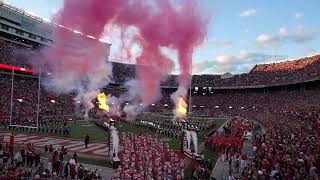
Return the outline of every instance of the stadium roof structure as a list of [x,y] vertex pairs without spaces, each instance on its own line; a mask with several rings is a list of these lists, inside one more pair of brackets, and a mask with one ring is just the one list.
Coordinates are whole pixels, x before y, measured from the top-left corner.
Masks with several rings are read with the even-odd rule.
[[84,34],[81,32],[57,23],[51,21],[41,17],[34,15],[33,15],[22,9],[14,6],[2,0],[0,0],[0,6],[2,6],[11,10],[17,13],[18,13],[23,16],[31,18],[33,20],[37,21],[41,23],[43,23],[53,28],[54,27],[58,27],[66,29],[72,31],[72,32],[86,37],[91,39],[100,41],[100,42],[109,44],[112,45],[108,41],[102,38],[91,36],[93,35],[88,34]]
[[16,7],[12,5],[7,2],[5,2],[2,0],[0,0],[0,5],[5,7],[24,16],[31,18],[34,20],[36,20],[40,22],[45,23],[49,25],[54,25],[51,22],[51,21],[45,19],[38,16],[33,15],[20,8]]

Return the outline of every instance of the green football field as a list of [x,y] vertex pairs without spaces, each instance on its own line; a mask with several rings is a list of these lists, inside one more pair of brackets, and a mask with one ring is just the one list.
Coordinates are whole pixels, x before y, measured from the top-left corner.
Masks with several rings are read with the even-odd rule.
[[[103,142],[107,141],[108,135],[104,130],[96,126],[93,122],[89,121],[76,121],[78,122],[74,122],[70,123],[70,138],[79,139],[84,139],[87,133],[89,135],[91,140],[96,141],[103,141]],[[154,132],[150,131],[147,129],[140,127],[132,126],[128,123],[120,122],[121,123],[117,123],[117,131],[118,129],[120,136],[122,132],[128,132],[138,134],[154,134]],[[172,149],[178,150],[180,149],[180,145],[179,140],[170,138],[164,135],[155,134],[159,139],[167,142]],[[217,118],[210,118],[212,119],[207,119],[203,121],[209,121],[207,120],[213,121],[217,125],[214,127],[220,127],[226,120],[227,119]],[[198,133],[198,137],[199,145],[202,141],[203,143],[203,138],[206,132],[201,130]],[[163,119],[155,118],[154,121],[160,121]],[[195,120],[199,121],[199,118]]]
[[[93,121],[78,121],[69,123],[70,129],[70,136],[61,136],[70,138],[83,140],[87,133],[92,141],[107,142],[108,134],[106,131],[95,125]],[[157,136],[161,141],[167,142],[172,149],[179,150],[180,148],[180,143],[178,139],[170,138],[164,135],[160,135],[141,127],[133,126],[128,123],[124,122],[119,122],[121,123],[117,123],[117,128],[120,136],[122,132],[129,132],[137,134],[153,134]],[[218,152],[211,150],[205,149],[202,153],[207,160],[214,164],[218,157]],[[85,163],[98,165],[103,166],[111,166],[104,160],[95,159],[82,157],[81,162]],[[210,121],[214,121],[216,128],[220,127],[226,120],[221,118],[210,118],[208,119],[203,119],[203,123]],[[206,132],[201,129],[198,133],[198,142],[200,145],[203,141],[203,138]],[[162,118],[149,118],[145,120],[152,121],[162,121]],[[202,121],[202,119],[198,118],[194,121]]]
[[[108,137],[108,133],[107,133],[102,129],[96,126],[93,122],[79,121],[78,122],[70,124],[70,134],[69,138],[78,139],[84,139],[87,133],[89,135],[91,140],[94,141],[106,142]],[[118,129],[120,136],[122,132],[128,132],[136,134],[155,134],[147,129],[146,129],[133,126],[127,123],[119,123],[117,126],[117,131]],[[166,139],[166,140],[170,146],[170,148],[178,150],[180,147],[179,141],[176,139],[170,139],[163,135],[159,135],[157,136],[161,139]]]
[[[87,133],[90,137],[90,141],[106,142],[109,136],[107,132],[101,128],[95,125],[94,121],[75,121],[69,123],[70,131],[70,135],[66,135],[50,133],[43,133],[35,131],[22,131],[22,133],[29,133],[34,134],[54,136],[70,138],[74,139],[83,140]],[[165,135],[157,134],[145,128],[138,126],[133,126],[129,123],[121,121],[116,124],[120,136],[124,132],[128,132],[138,134],[153,134],[159,138],[159,140],[163,141],[168,143],[171,149],[180,150],[180,144],[179,140],[174,138],[170,138]],[[222,118],[194,118],[191,120],[187,120],[191,123],[196,122],[199,124],[214,123],[216,128],[220,127],[226,120]],[[162,121],[170,124],[169,117],[150,117],[141,118],[139,119],[151,122],[160,122]],[[214,163],[217,158],[217,152],[204,149],[204,152],[201,153],[204,154],[205,158]],[[205,134],[208,133],[204,130],[200,130],[198,133],[198,143],[199,145],[203,142]],[[85,163],[88,159],[84,159]],[[100,163],[92,163],[95,164],[102,164]]]
[[96,126],[93,122],[83,121],[79,121],[75,122],[72,122],[68,125],[70,125],[70,138],[79,139],[84,139],[87,133],[89,135],[91,140],[96,141],[107,141],[107,136],[108,136],[107,132],[100,128]]

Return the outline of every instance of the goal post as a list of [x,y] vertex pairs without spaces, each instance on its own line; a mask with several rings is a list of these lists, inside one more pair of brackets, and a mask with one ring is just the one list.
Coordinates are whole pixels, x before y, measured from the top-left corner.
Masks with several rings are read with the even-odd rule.
[[[37,81],[35,85],[31,84],[30,86],[26,82],[28,81],[23,79],[25,75],[16,74],[14,69],[12,69],[11,78],[11,86],[10,105],[10,109],[9,126],[12,127],[25,128],[29,128],[38,129],[39,127],[40,102],[41,94],[41,70],[37,76]],[[37,92],[33,92],[32,89],[33,87],[37,87]],[[35,95],[37,99],[32,99]],[[23,108],[26,105],[27,109]],[[20,86],[19,83],[23,83]],[[27,110],[29,112],[23,112]],[[34,108],[31,107],[34,106]],[[37,102],[35,103],[32,102]]]

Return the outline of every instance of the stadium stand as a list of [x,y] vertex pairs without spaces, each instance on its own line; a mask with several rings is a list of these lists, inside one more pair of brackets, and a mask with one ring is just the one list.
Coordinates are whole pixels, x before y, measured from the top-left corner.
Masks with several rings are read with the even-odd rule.
[[[266,134],[255,141],[255,158],[245,166],[242,172],[242,177],[262,178],[267,178],[271,173],[273,177],[280,176],[290,179],[307,179],[316,175],[320,169],[320,87],[319,83],[320,71],[320,55],[269,64],[256,65],[249,73],[235,75],[228,78],[223,78],[219,75],[196,75],[192,77],[192,91],[189,116],[208,117],[234,117],[238,116],[258,122],[263,125],[266,130]],[[7,127],[12,107],[12,120],[15,124],[33,126],[37,126],[35,119],[39,119],[39,132],[46,133],[68,133],[68,126],[66,121],[79,118],[74,101],[75,94],[63,95],[58,95],[40,88],[39,117],[37,117],[38,85],[37,76],[23,71],[16,71],[12,82],[12,71],[5,68],[0,68],[0,119]],[[26,58],[17,53],[17,49],[29,52],[39,47],[39,43],[28,40],[22,41],[23,38],[1,32],[4,37],[0,41],[0,64],[12,65],[24,68],[31,68]],[[136,66],[113,62],[114,84],[104,88],[105,93],[117,96],[126,91],[122,85],[126,81],[135,77]],[[175,91],[178,85],[176,76],[169,76],[167,80],[161,83],[163,98],[147,109],[148,112],[167,115],[171,115],[173,105],[170,99],[170,94]],[[0,163],[1,172],[7,173],[2,176],[21,176],[13,171],[19,168],[17,164],[10,170],[11,166],[4,166]],[[177,139],[178,131],[171,130],[160,132]],[[217,140],[213,137],[208,139],[208,143],[214,144]],[[133,124],[137,126],[146,126],[151,129],[158,131],[149,125]],[[153,142],[152,137],[145,137],[141,136],[134,139],[146,138]],[[29,129],[15,128],[20,131],[30,131]],[[122,137],[127,141],[131,141],[132,137]],[[169,124],[156,124],[168,128]],[[195,125],[201,128],[207,128],[201,126],[201,122]],[[12,157],[13,153],[11,149],[8,156]],[[180,128],[171,125],[170,129]],[[14,95],[11,102],[11,90]],[[154,142],[155,147],[160,145]],[[117,172],[122,173],[121,168]],[[22,170],[22,174],[28,173]],[[4,149],[10,147],[0,147]],[[179,171],[176,175],[181,175]]]
[[[252,89],[212,89],[212,90],[200,88],[197,92],[193,89],[192,94],[192,116],[208,116],[212,117],[225,116],[240,116],[257,121],[264,125],[267,130],[265,137],[255,142],[257,148],[253,162],[248,164],[241,174],[244,176],[265,176],[270,173],[281,172],[282,176],[289,177],[300,177],[304,178],[308,176],[316,169],[320,169],[319,157],[320,142],[319,138],[320,126],[319,118],[320,113],[319,108],[320,103],[319,94],[320,92],[319,81],[301,83],[294,85],[275,86]],[[74,113],[72,96],[57,96],[43,90],[41,104],[41,116],[60,115],[69,115]],[[25,92],[15,91],[21,97],[26,97],[27,102],[37,99],[37,90],[37,79],[24,78],[18,78],[14,85],[19,88],[28,87],[29,91]],[[7,115],[10,108],[10,98],[7,97],[10,93],[11,83],[10,75],[2,75],[1,82],[1,110],[2,116]],[[164,104],[172,105],[169,96],[173,90],[170,88],[163,88],[164,98],[154,106],[149,108],[151,112],[168,114],[172,112],[170,108],[164,109]],[[35,117],[31,114],[25,114],[25,112],[32,112],[28,109],[21,110],[17,105],[15,111],[23,114],[17,114],[19,115]],[[162,133],[167,133],[169,137],[177,138],[177,132],[159,132]],[[120,92],[113,88],[108,87],[106,91],[113,93]],[[32,104],[22,107],[32,109],[36,108]],[[55,99],[57,104],[48,102],[52,99]]]
[[20,55],[17,54],[15,50],[23,49],[25,51],[30,51],[30,48],[25,47],[11,42],[7,42],[3,40],[0,40],[0,64],[7,64],[16,66],[24,68],[31,68],[31,66],[28,62],[26,58],[24,58]]
[[262,124],[267,130],[266,134],[255,142],[256,151],[253,161],[246,166],[242,172],[242,177],[265,178],[270,174],[276,176],[289,177],[289,179],[304,179],[315,176],[316,172],[315,170],[320,168],[319,153],[320,144],[319,133],[320,123],[319,119],[320,115],[319,106],[319,86],[308,90],[293,90],[288,92],[250,93],[240,93],[238,92],[226,94],[219,94],[207,99],[203,97],[195,97],[194,102],[208,103],[205,105],[218,105],[219,107],[212,112],[211,117],[223,113],[228,114],[231,116],[240,116],[252,119]]
[[261,65],[257,65],[252,69],[250,73],[246,74],[237,75],[231,78],[223,79],[216,81],[216,87],[225,87],[254,86],[259,86],[282,85],[299,83],[307,81],[311,81],[319,78],[320,68],[320,55],[314,55],[316,56],[307,57],[291,61],[291,60],[286,61],[278,63],[267,64]]
[[[256,65],[249,73],[235,75],[229,78],[223,78],[219,75],[194,75],[192,79],[192,87],[211,87],[222,88],[231,87],[236,88],[243,87],[270,86],[292,84],[315,80],[320,77],[320,55],[316,55],[314,56],[301,58],[296,60],[289,60],[277,63]],[[28,48],[1,40],[0,43],[1,52],[0,57],[0,63],[18,66],[24,68],[31,67],[26,58],[20,54],[15,53],[15,50],[21,49],[30,51],[30,48]],[[129,64],[124,64],[113,62],[113,68],[114,84],[122,84],[126,81],[135,78],[135,65]],[[162,82],[163,87],[178,87],[177,76],[172,75],[168,77],[166,81]]]

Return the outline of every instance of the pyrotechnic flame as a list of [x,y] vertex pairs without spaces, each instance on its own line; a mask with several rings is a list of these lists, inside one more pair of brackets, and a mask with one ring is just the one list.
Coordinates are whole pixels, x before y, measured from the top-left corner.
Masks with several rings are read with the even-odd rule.
[[177,101],[176,104],[176,116],[181,118],[186,116],[187,110],[187,106],[188,106],[187,104],[181,96]]
[[106,102],[107,98],[106,94],[103,92],[101,92],[98,96],[97,98],[99,103],[99,108],[103,110],[105,110],[109,112],[109,107]]

